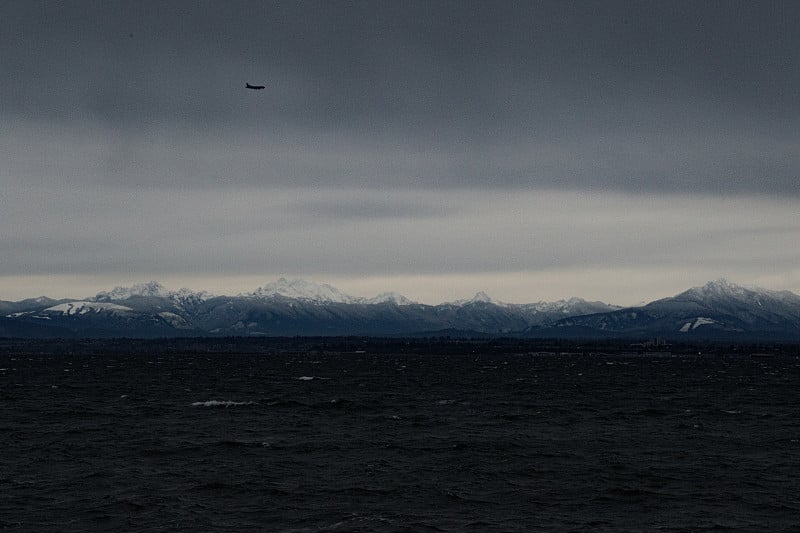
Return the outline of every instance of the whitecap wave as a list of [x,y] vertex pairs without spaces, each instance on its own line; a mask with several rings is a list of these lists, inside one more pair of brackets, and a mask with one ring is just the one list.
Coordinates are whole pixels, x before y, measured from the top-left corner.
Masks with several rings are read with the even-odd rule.
[[300,376],[295,379],[303,381],[320,380],[327,380],[331,378],[327,378],[315,376]]
[[202,401],[194,402],[190,405],[197,407],[227,407],[247,405],[254,405],[257,403],[252,401],[240,402],[233,401],[227,400],[210,400],[208,401]]

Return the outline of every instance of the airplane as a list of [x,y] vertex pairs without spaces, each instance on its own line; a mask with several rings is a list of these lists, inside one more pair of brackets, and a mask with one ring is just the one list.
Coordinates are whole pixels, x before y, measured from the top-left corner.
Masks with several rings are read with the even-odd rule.
[[246,83],[246,87],[247,89],[260,90],[265,89],[265,86],[261,85],[252,85],[248,83]]

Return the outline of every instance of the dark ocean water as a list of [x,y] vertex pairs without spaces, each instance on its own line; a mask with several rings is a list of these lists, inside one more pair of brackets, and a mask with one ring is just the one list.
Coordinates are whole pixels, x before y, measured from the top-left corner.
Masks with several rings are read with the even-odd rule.
[[341,355],[0,356],[0,527],[13,531],[551,531],[800,531],[800,360],[788,356],[754,360],[747,357],[599,358],[572,356],[539,357],[506,355],[437,356]]

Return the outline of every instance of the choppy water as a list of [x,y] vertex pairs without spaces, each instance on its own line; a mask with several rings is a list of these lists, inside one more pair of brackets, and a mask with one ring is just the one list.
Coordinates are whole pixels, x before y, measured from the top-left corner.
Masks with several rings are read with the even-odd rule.
[[692,531],[719,530],[764,531],[795,530],[800,522],[800,361],[794,358],[615,358],[500,356],[403,356],[354,354],[333,356],[0,356],[0,528],[25,531],[155,530],[166,531]]

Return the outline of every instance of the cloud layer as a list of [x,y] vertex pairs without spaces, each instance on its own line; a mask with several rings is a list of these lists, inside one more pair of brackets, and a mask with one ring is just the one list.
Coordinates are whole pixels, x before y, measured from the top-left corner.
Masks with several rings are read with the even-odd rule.
[[[217,283],[286,274],[379,289],[411,288],[413,297],[425,301],[449,297],[438,287],[451,278],[456,298],[474,281],[499,289],[508,283],[561,287],[564,291],[591,278],[625,293],[621,279],[647,279],[615,301],[644,297],[648,282],[656,292],[724,275],[744,283],[766,280],[782,288],[800,289],[796,266],[800,185],[800,6],[795,2],[433,2],[47,2],[6,2],[0,9],[0,102],[0,225],[0,291],[35,290],[46,279],[147,279],[153,276]],[[246,91],[245,82],[266,84],[265,91]],[[414,287],[428,287],[431,297],[413,292]],[[496,297],[515,300],[512,288]]]
[[[8,81],[0,88],[4,119],[3,144],[14,143],[18,129],[28,129],[28,153],[3,154],[13,170],[23,166],[37,176],[46,175],[37,155],[74,168],[78,161],[92,162],[94,169],[79,168],[81,179],[155,186],[219,184],[253,186],[329,184],[364,187],[586,188],[618,191],[751,192],[798,195],[800,105],[794,93],[800,79],[800,8],[794,2],[604,2],[602,6],[584,3],[384,2],[367,3],[157,2],[33,3],[6,4],[0,35],[3,53],[0,63]],[[51,138],[76,129],[69,154],[53,154]],[[266,83],[266,92],[244,91],[244,81]]]
[[[5,193],[11,207],[0,213],[0,225],[16,228],[14,236],[3,240],[2,270],[6,276],[115,275],[122,279],[244,277],[262,282],[282,274],[304,276],[323,281],[360,278],[471,276],[476,280],[483,274],[516,273],[519,281],[502,296],[512,301],[536,298],[542,287],[529,286],[534,273],[550,272],[655,270],[683,272],[665,286],[702,283],[705,279],[685,278],[686,271],[701,271],[708,277],[726,276],[746,282],[770,273],[793,273],[800,261],[796,240],[800,232],[796,203],[790,200],[659,195],[580,194],[562,191],[502,192],[470,191],[412,192],[402,191],[273,189],[136,190],[132,189],[81,191],[19,188]],[[449,294],[461,298],[473,288],[461,285]],[[398,287],[376,285],[374,293]],[[619,295],[617,301],[636,297]]]

